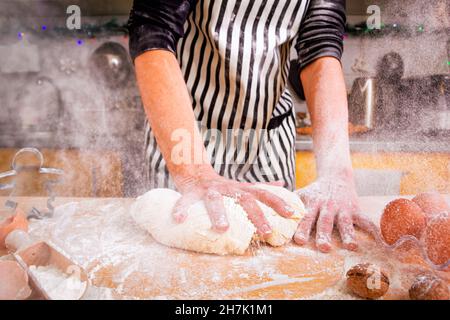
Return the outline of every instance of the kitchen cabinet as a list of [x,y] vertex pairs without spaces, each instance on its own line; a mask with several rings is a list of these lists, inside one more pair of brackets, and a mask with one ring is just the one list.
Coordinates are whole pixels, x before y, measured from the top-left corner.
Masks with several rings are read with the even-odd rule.
[[[53,186],[52,189],[57,196],[85,197],[119,197],[123,196],[123,174],[121,158],[114,152],[104,150],[90,151],[83,151],[76,149],[41,149],[44,159],[44,167],[48,167],[60,169],[64,171],[61,182]],[[35,170],[23,170],[15,179],[16,184],[15,195],[30,196],[47,196],[48,192],[46,188],[46,184],[50,179],[54,180],[58,176],[47,174],[40,174]],[[0,172],[8,171],[11,167],[11,162],[18,149],[9,148],[7,149],[0,149]],[[0,195],[5,196],[9,194],[10,190],[0,190]],[[11,182],[11,178],[1,180],[0,183]]]
[[[392,170],[401,171],[402,175],[400,183],[400,194],[405,195],[418,193],[433,190],[443,193],[450,193],[450,153],[389,152],[365,153],[367,152],[352,152],[352,162],[354,169],[385,170]],[[316,168],[314,156],[311,151],[298,151],[296,159],[296,182],[297,188],[303,187],[314,181],[316,177]]]

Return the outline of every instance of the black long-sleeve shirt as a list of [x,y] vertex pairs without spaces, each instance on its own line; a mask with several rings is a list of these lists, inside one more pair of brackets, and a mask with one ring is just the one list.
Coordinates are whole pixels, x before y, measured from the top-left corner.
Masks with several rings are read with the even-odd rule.
[[[184,25],[195,4],[195,0],[166,0],[162,1],[146,0],[135,0],[130,15],[129,23],[130,39],[130,52],[133,59],[145,51],[156,49],[164,49],[175,52],[178,40],[184,35]],[[311,0],[307,9],[305,18],[302,22],[298,31],[299,36],[296,46],[301,69],[319,57],[330,56],[340,59],[343,51],[343,37],[346,19],[345,14],[345,0]]]

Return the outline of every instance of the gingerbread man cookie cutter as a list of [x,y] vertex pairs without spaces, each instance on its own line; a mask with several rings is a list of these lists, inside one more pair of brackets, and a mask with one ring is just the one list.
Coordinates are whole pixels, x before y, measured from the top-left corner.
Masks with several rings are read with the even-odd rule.
[[[35,206],[27,213],[27,219],[42,219],[48,217],[52,217],[54,213],[54,208],[53,203],[57,195],[53,192],[53,187],[57,184],[61,183],[64,173],[63,169],[44,167],[44,156],[37,148],[21,148],[14,156],[11,163],[11,169],[8,171],[0,173],[0,180],[12,177],[13,181],[8,183],[0,183],[0,190],[11,190],[11,191],[4,205],[8,210],[14,211],[19,203],[12,200],[16,187],[16,183],[13,177],[17,177],[21,171],[31,168],[30,167],[37,170],[39,174],[48,174],[58,177],[55,179],[49,179],[44,183],[44,187],[49,197],[47,201],[47,211],[38,210]],[[27,153],[34,155],[38,161],[38,166],[22,166],[17,163],[20,156]]]

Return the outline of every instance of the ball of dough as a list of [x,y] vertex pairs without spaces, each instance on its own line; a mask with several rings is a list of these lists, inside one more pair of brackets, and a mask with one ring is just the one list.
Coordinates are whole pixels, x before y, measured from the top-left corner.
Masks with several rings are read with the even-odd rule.
[[347,287],[351,292],[362,298],[369,299],[376,299],[381,297],[385,295],[389,288],[390,283],[387,274],[378,267],[378,266],[368,263],[356,265],[347,271],[347,276],[347,282],[346,280]]
[[415,196],[412,200],[414,202],[422,209],[427,216],[427,219],[430,220],[436,215],[445,212],[450,212],[450,208],[444,196],[439,193],[435,192],[429,192],[425,193],[422,193]]
[[414,236],[419,240],[426,226],[426,218],[424,213],[420,207],[415,203],[406,199],[396,199],[398,200],[391,201],[385,208],[380,221],[381,232],[384,239],[388,244],[393,244],[403,236],[408,235]]
[[232,199],[224,197],[224,204],[228,218],[229,224],[229,229],[224,233],[217,233],[211,229],[211,223],[204,203],[200,201],[187,208],[187,219],[182,223],[174,223],[172,215],[173,209],[181,196],[178,192],[168,189],[162,189],[158,188],[150,191],[138,198],[131,209],[131,215],[138,224],[150,233],[155,240],[165,245],[172,247],[200,252],[218,254],[243,254],[248,247],[256,230],[252,223],[249,221],[243,209],[238,205]]
[[409,290],[409,295],[412,300],[450,300],[450,294],[447,283],[440,279],[434,275],[430,274],[420,274],[415,280]]
[[434,264],[439,265],[443,264],[450,260],[450,213],[443,213],[430,221],[425,231],[424,238],[425,245],[427,250],[428,257]]
[[[224,197],[224,205],[228,219],[229,227],[225,233],[218,233],[211,229],[210,219],[203,201],[199,201],[188,208],[186,221],[178,224],[173,221],[172,212],[176,202],[182,197],[178,192],[168,189],[154,189],[137,198],[130,211],[132,216],[137,223],[151,234],[155,240],[165,245],[177,248],[199,252],[223,255],[228,254],[244,254],[251,243],[256,238],[256,229],[247,216],[246,212],[232,198]],[[295,211],[294,215],[288,219],[281,217],[272,209],[262,203],[258,203],[272,229],[272,235],[265,241],[271,245],[276,246],[284,245],[291,240],[296,230],[299,221],[304,215],[306,211],[300,198],[295,194],[283,188],[261,184],[254,186],[271,192],[283,198]]]

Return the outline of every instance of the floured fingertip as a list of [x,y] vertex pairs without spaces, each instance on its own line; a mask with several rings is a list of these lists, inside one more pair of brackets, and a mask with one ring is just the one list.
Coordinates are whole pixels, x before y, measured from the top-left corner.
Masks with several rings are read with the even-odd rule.
[[219,233],[224,233],[229,230],[229,226],[226,222],[226,224],[219,224],[221,223],[213,225],[212,229],[214,230],[212,231],[215,231]]
[[330,243],[320,243],[322,244],[317,244],[317,248],[322,252],[325,253],[329,253],[331,251],[332,247]]
[[182,212],[175,212],[173,215],[173,219],[175,223],[182,223],[186,220],[187,216],[187,214]]
[[267,224],[263,224],[263,225],[257,228],[257,231],[259,235],[260,236],[264,239],[266,239],[271,236],[272,232],[272,228]]
[[296,212],[295,209],[288,205],[287,205],[283,207],[284,211],[284,212],[283,216],[287,218],[288,218],[292,217],[295,213]]
[[296,233],[293,238],[295,243],[299,245],[304,245],[308,243],[309,239],[309,237],[305,236],[306,235],[300,233]]
[[229,228],[229,224],[225,216],[219,216],[216,221],[213,222],[213,224],[212,229],[217,232],[222,233],[226,232]]
[[343,242],[343,247],[348,250],[351,251],[357,251],[358,247],[358,244],[355,242]]
[[318,234],[317,238],[316,239],[316,245],[318,249],[322,252],[326,253],[330,252],[332,248],[331,244],[331,240],[330,237],[324,234]]

